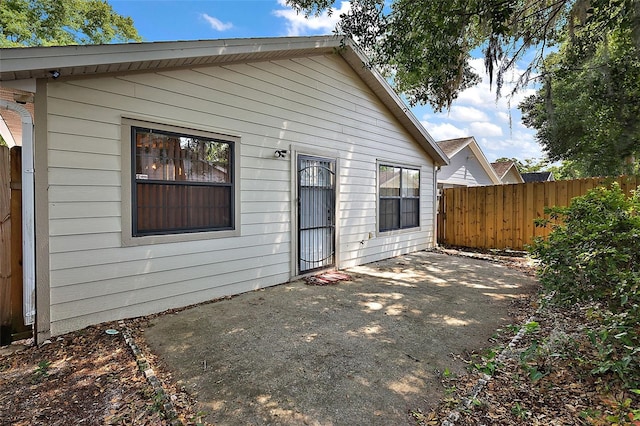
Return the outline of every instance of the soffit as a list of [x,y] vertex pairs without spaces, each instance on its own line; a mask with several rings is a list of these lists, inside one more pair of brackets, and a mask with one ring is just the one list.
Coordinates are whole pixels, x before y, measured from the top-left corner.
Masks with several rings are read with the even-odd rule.
[[286,38],[240,39],[141,43],[22,48],[0,49],[0,81],[6,81],[39,78],[51,78],[51,71],[58,71],[61,77],[108,73],[118,73],[182,67],[202,66],[226,63],[281,59],[316,54],[329,53],[340,43],[336,37],[290,37]]

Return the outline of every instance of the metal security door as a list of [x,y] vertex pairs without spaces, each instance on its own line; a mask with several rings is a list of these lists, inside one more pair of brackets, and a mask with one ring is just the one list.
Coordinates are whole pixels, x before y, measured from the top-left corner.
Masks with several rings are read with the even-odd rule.
[[298,156],[298,262],[299,272],[303,273],[335,265],[335,173],[336,165],[335,160],[306,156]]

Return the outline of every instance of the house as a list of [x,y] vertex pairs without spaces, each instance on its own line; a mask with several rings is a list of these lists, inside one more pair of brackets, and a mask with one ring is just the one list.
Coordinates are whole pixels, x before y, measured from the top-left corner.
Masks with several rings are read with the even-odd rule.
[[555,180],[553,172],[530,172],[528,173],[523,173],[522,176],[525,183],[534,182],[540,182],[553,181]]
[[34,116],[19,102],[0,100],[0,111],[18,113],[22,122],[25,317],[35,323],[37,341],[103,321],[139,316],[278,284],[328,268],[346,268],[434,246],[436,235],[436,170],[448,164],[448,158],[381,76],[365,64],[367,60],[351,41],[325,36],[1,49],[0,86],[33,95]]
[[450,164],[442,167],[438,175],[438,186],[441,188],[448,188],[462,186],[474,186],[497,185],[502,183],[480,148],[474,137],[467,137],[438,141],[437,144],[450,159]]
[[493,168],[503,184],[507,184],[524,183],[523,178],[518,169],[514,161],[506,161],[504,162],[497,162],[491,163],[492,168]]

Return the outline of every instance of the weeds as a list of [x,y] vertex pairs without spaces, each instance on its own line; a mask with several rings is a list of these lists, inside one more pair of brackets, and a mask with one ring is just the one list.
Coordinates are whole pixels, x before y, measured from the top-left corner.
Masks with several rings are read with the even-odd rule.
[[623,392],[608,399],[607,404],[608,408],[605,413],[598,411],[585,412],[583,417],[595,423],[598,419],[602,419],[610,424],[615,425],[619,425],[630,424],[634,426],[640,425],[640,409],[633,406],[633,400],[625,395]]
[[447,366],[442,373],[443,378],[448,379],[452,379],[456,377],[456,374],[452,372],[451,371]]
[[519,402],[515,402],[511,409],[511,413],[516,417],[521,420],[525,420],[528,416],[528,412],[527,411]]
[[591,302],[594,306],[588,316],[597,323],[585,333],[593,350],[592,356],[581,361],[592,365],[591,375],[615,374],[628,389],[640,387],[640,329],[636,326],[640,321],[640,235],[640,192],[636,191],[631,197],[626,197],[615,182],[610,189],[598,188],[574,199],[569,207],[545,209],[551,220],[562,220],[562,224],[552,224],[550,220],[538,220],[536,226],[552,226],[552,231],[547,240],[537,239],[530,252],[541,261],[542,266],[539,270],[540,280],[553,301],[559,304],[570,304],[578,302]]
[[534,340],[530,346],[520,354],[520,359],[521,367],[527,374],[530,380],[535,382],[550,373],[550,369],[547,365],[547,358],[548,354],[544,347],[540,345],[538,341]]
[[165,398],[163,393],[159,392],[155,392],[154,394],[153,401],[153,405],[149,408],[153,412],[160,413],[164,413],[164,406]]
[[195,415],[190,418],[189,421],[190,424],[194,424],[196,426],[204,426],[205,424],[203,420],[203,419],[207,414],[206,412],[202,411],[198,411]]
[[540,327],[538,322],[534,321],[530,321],[524,325],[525,332],[529,334],[535,333],[536,332],[540,330]]
[[49,370],[51,363],[51,361],[44,360],[39,362],[34,372],[33,376],[33,380],[34,382],[38,382],[48,377],[49,375]]
[[[497,361],[498,349],[489,349],[485,355],[480,355],[480,362],[472,362],[471,367],[476,370],[488,375],[493,375],[495,371],[501,364]],[[473,357],[478,357],[478,355],[473,355]]]

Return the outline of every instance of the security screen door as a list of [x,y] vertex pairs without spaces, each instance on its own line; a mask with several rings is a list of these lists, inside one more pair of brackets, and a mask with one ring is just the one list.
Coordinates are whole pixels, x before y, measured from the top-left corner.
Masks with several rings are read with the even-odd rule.
[[299,273],[304,273],[314,270],[333,266],[335,262],[335,188],[336,178],[335,174],[336,166],[335,160],[323,158],[299,155],[298,160],[298,262]]

